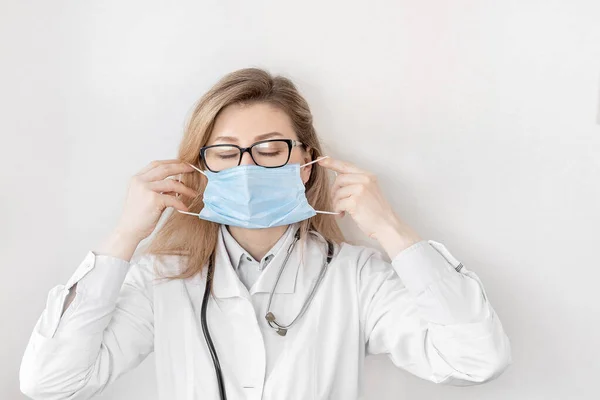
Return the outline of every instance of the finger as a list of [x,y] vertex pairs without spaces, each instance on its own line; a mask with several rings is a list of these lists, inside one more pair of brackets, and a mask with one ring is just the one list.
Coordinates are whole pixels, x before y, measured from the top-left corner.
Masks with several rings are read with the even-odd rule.
[[193,172],[195,169],[188,164],[179,162],[177,163],[168,163],[159,165],[143,174],[138,177],[143,180],[148,182],[153,181],[158,181],[166,179],[167,177],[183,173]]
[[352,185],[345,186],[336,190],[333,194],[333,202],[334,204],[343,199],[352,196],[357,196],[361,194],[364,190],[364,185],[360,184],[354,184]]
[[336,177],[334,183],[332,187],[332,191],[334,192],[340,188],[348,185],[361,184],[368,184],[370,180],[370,176],[365,173],[352,173],[348,174],[341,174]]
[[198,197],[198,192],[192,189],[180,182],[176,180],[170,179],[164,179],[166,180],[149,182],[148,187],[152,190],[156,192],[161,192],[164,194],[171,192],[182,194],[192,198]]
[[351,196],[341,199],[334,203],[334,211],[339,212],[345,212],[352,215],[355,209],[356,204],[354,198]]
[[348,162],[343,161],[339,160],[329,157],[323,158],[318,161],[318,164],[328,169],[341,173],[364,173],[367,172],[363,170]]
[[162,194],[174,197],[177,199],[180,199],[182,195],[178,193],[172,192],[160,192],[160,194]]
[[[164,194],[174,196],[177,198],[178,198],[182,195],[180,193],[172,192],[160,192],[160,194]],[[182,174],[179,174],[177,180],[179,182],[183,183],[182,180]],[[170,177],[169,177],[166,179],[175,179]]]
[[181,161],[176,159],[173,159],[169,160],[157,160],[153,161],[146,166],[135,175],[141,175],[160,165],[172,163],[180,163]]
[[187,207],[183,202],[176,198],[172,196],[165,195],[163,194],[164,195],[159,195],[161,204],[164,207],[172,207],[180,211],[189,211]]
[[177,175],[177,179],[175,176],[170,176],[164,179],[169,179],[179,182],[183,183],[182,176],[183,174],[181,173]]

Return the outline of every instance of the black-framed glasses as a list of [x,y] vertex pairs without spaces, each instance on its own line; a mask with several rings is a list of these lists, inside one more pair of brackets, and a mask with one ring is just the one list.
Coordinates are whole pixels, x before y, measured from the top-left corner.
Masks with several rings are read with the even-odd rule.
[[231,144],[217,144],[200,148],[200,156],[209,170],[213,172],[217,172],[240,165],[244,153],[248,152],[255,164],[267,168],[277,168],[286,165],[289,160],[292,148],[298,146],[303,146],[301,142],[291,139],[271,139],[257,142],[246,148]]

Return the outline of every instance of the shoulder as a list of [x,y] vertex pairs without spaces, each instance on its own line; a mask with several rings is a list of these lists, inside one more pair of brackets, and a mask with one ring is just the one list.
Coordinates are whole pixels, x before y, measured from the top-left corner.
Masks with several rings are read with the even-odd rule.
[[375,248],[362,245],[353,244],[346,242],[342,242],[338,247],[338,251],[336,256],[342,263],[355,265],[359,268],[361,268],[366,264],[374,260],[383,260],[383,256],[382,252]]
[[384,253],[378,249],[365,246],[342,243],[339,257],[342,261],[339,270],[346,271],[343,273],[348,274],[347,278],[353,280],[361,302],[369,301],[375,294],[383,289],[382,293],[400,293],[403,289],[403,284],[395,269]]
[[128,278],[140,280],[150,284],[155,284],[163,280],[163,278],[179,274],[185,269],[187,257],[178,255],[159,255],[148,253],[135,254],[130,263],[130,269],[128,274]]
[[375,248],[363,245],[353,244],[347,242],[343,242],[335,245],[334,256],[331,265],[345,274],[354,274],[358,276],[368,271],[369,273],[377,270],[382,271],[390,271],[391,265],[386,261],[382,252]]
[[330,284],[342,282],[342,286],[350,290],[354,290],[358,293],[368,293],[367,297],[376,292],[380,287],[386,283],[393,285],[398,284],[398,277],[392,265],[384,258],[384,254],[379,249],[364,245],[343,242],[335,246],[335,251],[333,259],[329,267],[331,275]]

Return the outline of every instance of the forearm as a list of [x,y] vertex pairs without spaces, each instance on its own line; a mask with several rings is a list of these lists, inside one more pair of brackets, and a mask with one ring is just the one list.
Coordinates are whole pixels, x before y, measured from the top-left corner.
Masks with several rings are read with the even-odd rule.
[[381,226],[375,234],[371,235],[371,237],[377,239],[392,261],[400,252],[423,240],[415,230],[401,220],[398,216],[393,214],[386,224]]
[[[442,244],[430,240],[419,242],[400,252],[392,261],[392,267],[396,273],[387,275],[380,259],[373,257],[367,268],[363,268],[361,279],[365,283],[363,296],[368,304],[365,322],[369,352],[374,354],[389,353],[395,364],[409,370],[419,376],[433,381],[459,385],[481,383],[497,377],[510,363],[510,343],[477,275],[470,271],[454,258]],[[380,271],[381,276],[376,279],[368,275]]]
[[141,240],[132,235],[116,229],[106,238],[95,253],[98,255],[105,255],[120,259],[129,262]]
[[[105,255],[120,259],[129,262],[140,241],[130,235],[125,234],[116,229],[103,242],[95,253],[98,255]],[[61,317],[74,300],[76,295],[77,283],[75,283],[70,289],[64,303],[61,315]]]

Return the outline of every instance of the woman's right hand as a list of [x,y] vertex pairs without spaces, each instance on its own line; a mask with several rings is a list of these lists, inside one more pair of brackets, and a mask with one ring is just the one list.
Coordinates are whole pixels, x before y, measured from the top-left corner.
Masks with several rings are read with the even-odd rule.
[[131,178],[122,215],[116,229],[123,234],[140,241],[150,235],[155,228],[161,215],[168,206],[183,211],[188,211],[186,205],[175,195],[180,194],[192,198],[198,196],[197,192],[177,180],[165,178],[185,173],[193,172],[194,170],[191,166],[178,160],[164,160],[152,162]]
[[170,176],[193,172],[194,170],[191,166],[178,160],[164,160],[152,162],[131,178],[123,211],[116,228],[96,253],[109,255],[129,261],[139,243],[153,232],[162,214],[168,206],[183,211],[188,211],[186,205],[175,195],[180,194],[194,199],[198,194],[195,190],[174,179],[165,179]]

